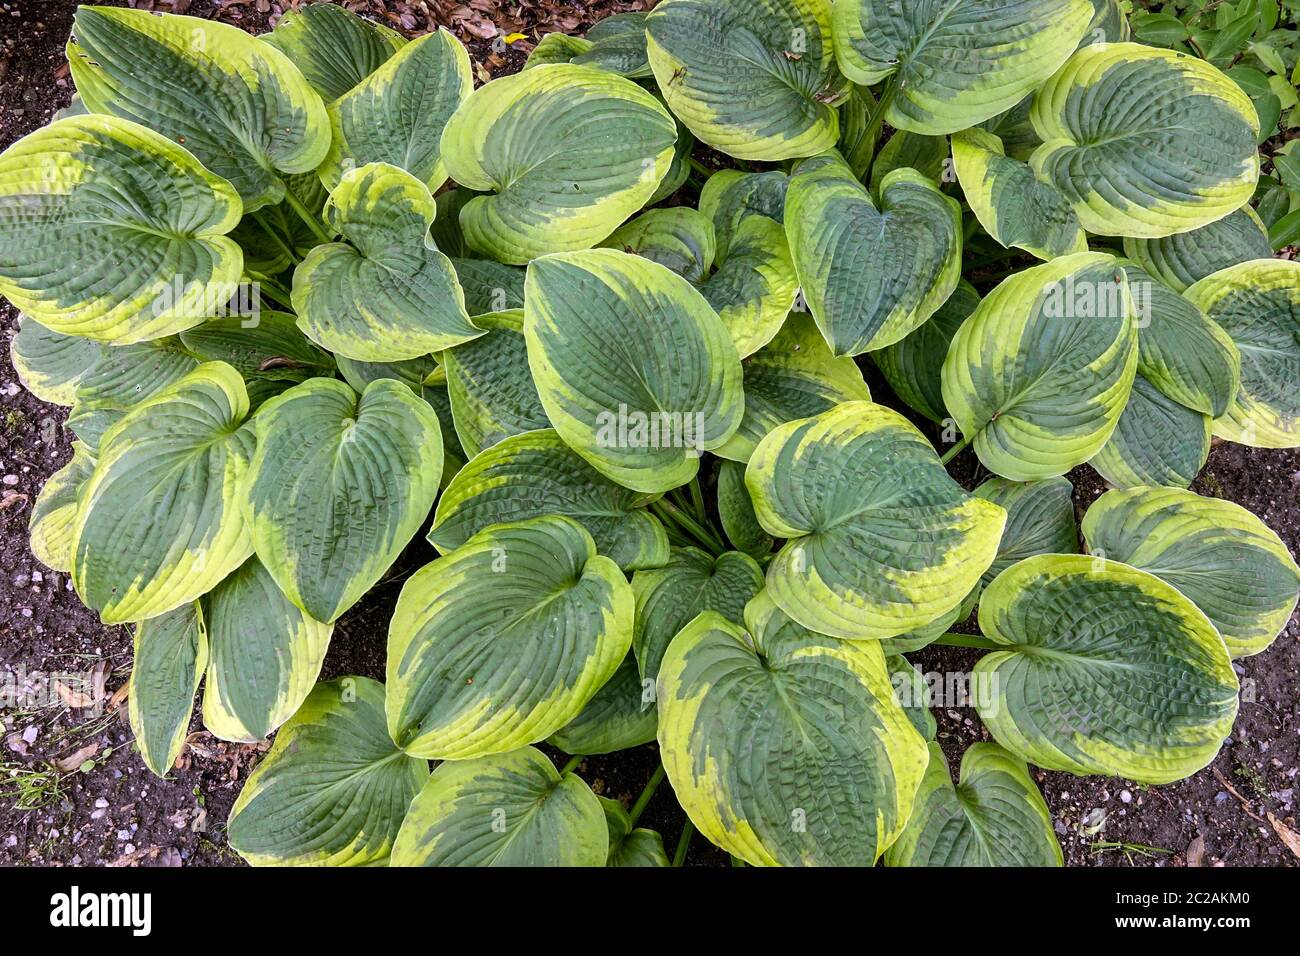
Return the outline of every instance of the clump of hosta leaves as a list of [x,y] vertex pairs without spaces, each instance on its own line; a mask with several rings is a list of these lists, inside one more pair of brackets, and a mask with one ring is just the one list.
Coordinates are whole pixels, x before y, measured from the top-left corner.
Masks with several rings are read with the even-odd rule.
[[[1233,658],[1264,651],[1296,608],[1300,571],[1278,537],[1244,509],[1188,491],[1215,437],[1264,448],[1300,447],[1300,264],[1276,258],[1253,202],[1260,173],[1258,100],[1205,59],[1134,42],[1114,0],[900,4],[878,0],[664,0],[651,13],[614,16],[580,37],[545,36],[522,71],[475,88],[467,50],[445,31],[408,40],[330,4],[289,12],[265,38],[191,18],[83,6],[67,51],[79,98],[60,118],[0,154],[0,292],[24,313],[11,354],[29,390],[68,411],[75,451],[31,509],[31,547],[107,624],[131,623],[136,639],[129,713],[143,760],[161,775],[178,759],[200,686],[204,726],[222,740],[276,740],[244,788],[227,824],[231,844],[253,864],[668,865],[663,836],[635,825],[663,778],[697,831],[741,861],[757,864],[1061,864],[1054,826],[1028,767],[1166,783],[1206,767],[1230,732],[1239,701]],[[381,582],[417,536],[437,555],[401,578],[383,678],[319,679],[335,623]],[[971,698],[990,737],[949,768],[912,654],[934,641],[980,649]],[[575,771],[582,757],[657,743],[663,764],[632,807],[600,797]],[[1084,515],[1082,552],[1067,472],[1089,462],[1112,487]],[[972,490],[949,477],[947,462],[968,447],[990,476]],[[874,367],[900,402],[875,402],[863,370]]]

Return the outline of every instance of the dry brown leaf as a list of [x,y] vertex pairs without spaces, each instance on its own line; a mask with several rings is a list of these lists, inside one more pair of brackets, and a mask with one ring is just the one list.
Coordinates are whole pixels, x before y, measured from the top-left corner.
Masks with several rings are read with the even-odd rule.
[[26,503],[29,499],[27,495],[22,493],[11,491],[6,491],[0,498],[0,510],[7,510],[14,505],[22,503]]
[[57,695],[64,705],[72,709],[83,709],[91,706],[96,702],[93,698],[83,692],[72,689],[57,679],[54,683]]
[[88,760],[93,759],[99,752],[100,748],[97,743],[91,743],[79,749],[66,757],[55,759],[52,764],[61,772],[68,773],[76,771]]
[[1203,866],[1203,861],[1205,849],[1204,840],[1203,836],[1198,834],[1191,842],[1187,848],[1185,854],[1187,867],[1197,868]]
[[1267,812],[1268,821],[1281,840],[1296,857],[1300,857],[1300,833],[1294,830],[1282,822],[1271,812]]

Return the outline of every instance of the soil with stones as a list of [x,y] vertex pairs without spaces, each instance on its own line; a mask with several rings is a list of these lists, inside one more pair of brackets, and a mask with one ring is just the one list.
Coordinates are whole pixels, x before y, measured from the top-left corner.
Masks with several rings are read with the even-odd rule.
[[[71,434],[62,426],[67,411],[41,403],[21,388],[4,347],[0,359],[0,693],[0,737],[0,865],[242,865],[223,837],[225,822],[236,795],[267,745],[228,744],[204,732],[197,714],[181,762],[164,780],[150,775],[135,752],[123,705],[132,652],[128,628],[103,626],[78,600],[66,575],[44,569],[28,550],[26,526],[32,503],[45,480],[69,459]],[[1267,652],[1237,664],[1246,692],[1234,733],[1212,767],[1181,783],[1159,787],[1036,771],[1070,865],[1297,865],[1269,820],[1295,827],[1300,737],[1300,618],[1295,618]],[[533,43],[547,31],[579,33],[604,15],[650,7],[652,0],[467,0],[350,0],[343,4],[413,36],[443,25],[468,44],[479,81],[518,69]],[[48,121],[73,93],[62,53],[76,3],[60,0],[0,0],[0,150]],[[1294,552],[1300,545],[1300,452],[1255,450],[1222,443],[1215,448],[1194,490],[1238,502],[1264,519]],[[417,540],[372,593],[337,624],[323,678],[355,673],[382,679],[387,621],[404,577],[434,556]],[[293,2],[256,0],[98,0],[222,20],[256,33],[266,32]],[[655,744],[582,762],[581,773],[597,793],[631,802],[658,766]],[[972,708],[937,708],[942,745],[954,767],[966,745],[987,736]],[[685,820],[667,784],[659,789],[640,822],[663,833],[670,856]],[[978,652],[933,647],[913,657],[925,671],[969,671]],[[1079,513],[1106,488],[1090,468],[1072,473]],[[686,865],[726,866],[727,855],[697,837],[691,846]],[[970,488],[985,477],[969,452],[956,459],[952,473]],[[0,344],[7,346],[18,321],[14,309],[0,300]],[[893,405],[889,388],[864,364],[874,394]],[[510,46],[495,38],[518,32],[527,38]]]

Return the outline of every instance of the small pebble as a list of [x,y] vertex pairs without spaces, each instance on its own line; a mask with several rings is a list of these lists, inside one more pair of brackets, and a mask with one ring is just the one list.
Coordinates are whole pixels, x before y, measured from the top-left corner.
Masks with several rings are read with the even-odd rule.
[[1130,803],[1132,800],[1132,796],[1131,792],[1125,789],[1120,792],[1119,796],[1121,801],[1126,804]]

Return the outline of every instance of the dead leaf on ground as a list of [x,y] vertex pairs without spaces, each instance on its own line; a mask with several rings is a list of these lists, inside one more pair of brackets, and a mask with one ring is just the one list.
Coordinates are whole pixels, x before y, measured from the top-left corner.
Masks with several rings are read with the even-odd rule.
[[1198,868],[1203,866],[1203,862],[1205,849],[1205,844],[1203,836],[1198,834],[1191,842],[1185,851],[1186,865],[1191,868]]
[[81,691],[75,690],[62,682],[55,680],[55,688],[57,695],[64,705],[71,709],[83,709],[92,706],[95,702],[91,696]]
[[66,757],[54,759],[53,764],[60,772],[70,773],[76,771],[88,760],[92,759],[100,752],[100,745],[96,743],[91,743],[79,749]]
[[22,493],[11,491],[5,491],[0,498],[0,510],[7,510],[17,504],[26,503],[29,499],[27,495]]
[[1281,840],[1296,857],[1300,857],[1300,833],[1291,828],[1278,819],[1272,812],[1267,812],[1268,821]]

